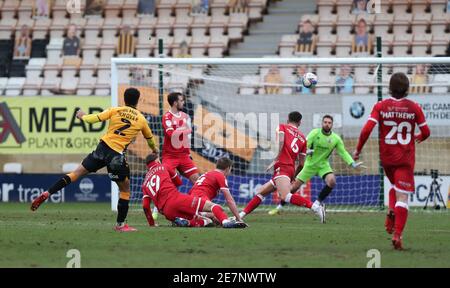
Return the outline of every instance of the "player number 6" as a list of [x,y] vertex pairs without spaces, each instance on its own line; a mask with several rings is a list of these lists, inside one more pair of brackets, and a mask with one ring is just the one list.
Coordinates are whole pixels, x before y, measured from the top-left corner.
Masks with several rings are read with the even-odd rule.
[[[392,127],[388,134],[386,135],[385,139],[385,143],[390,145],[394,145],[398,143],[403,144],[401,145],[406,145],[410,143],[412,137],[411,135],[412,127],[410,123],[408,122],[401,122],[397,127],[397,123],[393,121],[384,121],[384,125],[386,126],[390,126]],[[406,128],[406,134],[405,138],[404,138],[402,133],[405,128]],[[395,134],[397,134],[397,139],[395,139]]]

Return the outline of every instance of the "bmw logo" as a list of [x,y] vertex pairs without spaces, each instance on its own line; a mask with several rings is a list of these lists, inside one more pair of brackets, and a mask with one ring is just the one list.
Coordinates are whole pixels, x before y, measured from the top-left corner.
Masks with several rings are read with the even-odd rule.
[[364,115],[365,109],[364,105],[360,102],[354,102],[350,107],[350,113],[352,117],[358,119],[362,117]]
[[80,191],[84,194],[88,194],[92,192],[94,188],[94,184],[92,180],[88,178],[83,178],[85,179],[82,179],[79,185],[79,187]]

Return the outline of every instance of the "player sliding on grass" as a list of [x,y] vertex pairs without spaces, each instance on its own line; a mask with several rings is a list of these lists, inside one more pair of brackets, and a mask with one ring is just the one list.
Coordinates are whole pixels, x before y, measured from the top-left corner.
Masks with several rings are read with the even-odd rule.
[[[182,111],[185,103],[185,98],[183,94],[176,92],[168,94],[168,101],[170,108],[163,117],[162,122],[164,134],[164,139],[162,151],[162,164],[169,170],[173,171],[178,170],[182,176],[188,178],[193,185],[199,177],[199,173],[197,168],[190,156],[190,135],[192,131],[191,126],[191,120],[187,114]],[[156,220],[158,213],[156,207],[153,212],[153,216]]]
[[31,209],[33,211],[37,210],[42,203],[52,195],[84,175],[98,170],[106,166],[110,178],[118,184],[120,195],[117,208],[118,212],[117,217],[116,231],[125,232],[129,232],[136,231],[136,229],[127,225],[125,222],[128,212],[130,193],[130,172],[125,155],[127,146],[135,139],[137,135],[141,132],[147,140],[148,146],[155,152],[157,152],[151,131],[144,116],[136,109],[140,96],[140,92],[134,88],[127,88],[124,94],[124,98],[125,106],[110,108],[98,114],[85,114],[82,110],[77,111],[76,117],[87,123],[95,123],[110,120],[107,133],[101,139],[95,151],[89,154],[77,168],[72,172],[64,176],[32,202]]
[[[217,197],[219,192],[222,192],[229,208],[232,213],[235,217],[237,221],[241,221],[237,207],[234,199],[230,192],[226,178],[226,177],[230,175],[231,173],[233,162],[229,158],[223,157],[217,160],[216,169],[208,172],[200,176],[190,191],[189,194],[193,196],[200,197],[206,199],[210,201]],[[210,217],[211,215],[206,214],[202,216]]]
[[277,136],[279,144],[279,149],[278,154],[270,165],[268,166],[267,171],[274,167],[274,174],[273,179],[263,185],[257,195],[251,200],[240,214],[241,218],[243,218],[259,206],[266,196],[277,190],[282,200],[288,203],[309,208],[319,215],[322,222],[324,218],[324,211],[321,205],[313,207],[311,202],[297,194],[291,194],[290,189],[292,179],[295,175],[295,163],[297,158],[299,161],[299,167],[297,167],[297,171],[301,170],[306,152],[306,148],[307,144],[304,136],[298,128],[300,126],[302,117],[301,113],[295,111],[288,114],[288,124],[280,124],[277,130]]
[[207,199],[190,195],[183,194],[178,191],[172,179],[175,175],[172,170],[168,170],[160,162],[157,154],[153,154],[147,155],[146,162],[148,169],[142,186],[143,194],[143,209],[149,225],[153,226],[155,225],[150,208],[150,202],[153,201],[158,210],[164,215],[167,220],[172,221],[176,226],[193,227],[205,227],[212,223],[211,219],[199,215],[200,212],[211,212],[214,216],[224,228],[246,228],[246,223],[229,220],[227,215],[223,210],[221,206],[213,203]]
[[[354,159],[358,159],[364,145],[376,124],[380,124],[380,156],[382,165],[387,176],[392,186],[389,193],[389,208],[385,223],[386,231],[390,234],[394,233],[392,240],[394,248],[400,250],[402,249],[402,234],[407,221],[408,213],[408,198],[410,194],[415,192],[414,177],[415,155],[415,142],[419,143],[427,139],[430,135],[430,130],[426,122],[423,111],[418,104],[406,98],[409,88],[409,81],[407,77],[404,73],[394,73],[391,77],[389,86],[390,93],[392,97],[376,103],[373,108],[369,118],[361,132],[356,150],[354,153]],[[414,134],[417,125],[421,133]]]
[[[336,178],[330,165],[329,158],[335,148],[338,153],[347,164],[354,168],[363,167],[361,162],[355,162],[350,154],[346,150],[343,142],[340,136],[332,132],[333,122],[333,117],[329,115],[325,115],[322,119],[322,128],[313,129],[307,136],[307,147],[308,149],[305,164],[301,171],[297,176],[290,189],[292,193],[298,190],[300,186],[310,180],[313,176],[318,175],[324,180],[326,184],[320,193],[317,200],[313,203],[312,208],[313,210],[319,207],[324,206],[323,202],[332,191],[336,184]],[[325,221],[325,217],[323,217],[323,224]]]

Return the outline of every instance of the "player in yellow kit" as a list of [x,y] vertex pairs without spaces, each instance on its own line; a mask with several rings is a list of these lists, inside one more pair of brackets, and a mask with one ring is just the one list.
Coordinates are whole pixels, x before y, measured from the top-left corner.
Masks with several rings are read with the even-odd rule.
[[144,116],[136,108],[141,93],[135,88],[128,88],[124,94],[124,98],[125,106],[119,107],[113,107],[97,114],[86,114],[79,109],[76,116],[83,121],[89,123],[95,123],[109,120],[109,125],[107,133],[103,135],[95,151],[89,154],[74,171],[64,176],[46,191],[33,201],[31,208],[32,211],[37,210],[42,203],[50,196],[86,174],[96,171],[106,166],[110,179],[116,182],[119,188],[120,194],[117,209],[118,209],[116,231],[125,232],[129,232],[136,231],[136,229],[127,225],[125,221],[128,211],[130,195],[130,171],[126,159],[126,150],[128,146],[137,136],[141,132],[146,139],[149,147],[156,153],[158,153],[155,144],[152,133]]

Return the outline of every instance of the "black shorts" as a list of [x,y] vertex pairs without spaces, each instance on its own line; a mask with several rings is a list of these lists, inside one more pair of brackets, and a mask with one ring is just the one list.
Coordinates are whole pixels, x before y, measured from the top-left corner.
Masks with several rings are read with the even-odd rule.
[[112,181],[121,182],[130,177],[130,170],[128,165],[124,154],[121,154],[112,149],[101,140],[95,151],[92,152],[83,160],[82,165],[84,168],[90,172],[95,172],[100,169],[106,166],[109,176]]

